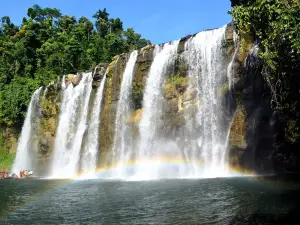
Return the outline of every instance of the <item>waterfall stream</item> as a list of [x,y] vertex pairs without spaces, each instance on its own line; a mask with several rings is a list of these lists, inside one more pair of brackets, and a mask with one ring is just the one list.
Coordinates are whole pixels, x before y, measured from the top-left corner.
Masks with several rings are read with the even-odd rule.
[[[92,73],[84,73],[80,82],[77,86],[70,85],[64,90],[63,94],[63,98],[61,106],[61,112],[55,140],[54,153],[52,168],[52,176],[62,178],[75,176],[77,173],[79,159],[83,136],[86,130],[87,126],[87,120],[89,107],[89,101],[92,88]],[[64,87],[65,79],[62,85]]]
[[[195,117],[191,117],[188,102],[186,105],[185,113],[187,134],[184,136],[186,142],[185,149],[185,153],[189,163],[193,164],[193,170],[188,172],[192,176],[209,177],[222,176],[226,174],[224,157],[227,147],[228,130],[231,126],[227,124],[223,106],[222,106],[220,90],[228,86],[226,65],[227,62],[223,55],[221,48],[225,35],[226,27],[214,30],[201,32],[194,37],[188,40],[185,47],[186,49],[185,59],[189,67],[188,73],[189,81],[188,93],[196,93],[197,108]],[[196,165],[200,159],[202,166]]]
[[83,155],[82,164],[82,168],[84,172],[85,173],[93,175],[95,173],[97,166],[97,157],[99,154],[100,149],[99,142],[99,129],[100,121],[101,109],[101,105],[103,97],[103,93],[106,79],[106,74],[105,74],[101,81],[100,87],[98,89],[96,95],[95,100],[92,111],[87,137],[87,142],[85,146],[85,150]]
[[12,171],[17,174],[19,174],[19,171],[22,170],[34,169],[33,167],[35,166],[34,159],[35,159],[34,152],[38,150],[37,141],[39,133],[40,117],[40,112],[39,105],[40,95],[42,88],[40,88],[34,92],[31,98],[30,104],[29,105],[28,110],[22,130],[21,135],[18,142],[17,152]]
[[[134,51],[127,55],[120,56],[115,60],[115,64],[109,66],[102,80],[94,79],[91,72],[73,76],[73,80],[78,80],[77,76],[81,76],[78,84],[73,84],[68,76],[64,76],[61,82],[61,88],[62,98],[53,147],[53,154],[50,175],[54,178],[68,178],[76,176],[81,169],[84,174],[92,175],[96,173],[100,151],[106,157],[100,164],[109,167],[114,166],[103,178],[134,179],[184,178],[189,177],[201,178],[227,176],[229,172],[227,165],[227,150],[234,113],[230,104],[232,98],[230,90],[234,71],[234,60],[238,52],[237,37],[234,33],[235,51],[231,59],[225,51],[223,45],[226,40],[226,26],[218,29],[201,32],[189,38],[150,47],[146,50]],[[33,152],[38,150],[39,114],[39,104],[40,88],[33,94],[19,141],[16,159],[13,168],[16,173],[21,169],[31,169],[35,165],[32,159]],[[105,126],[110,136],[106,136],[106,130],[101,130],[101,112],[108,118],[109,125]],[[49,84],[44,91],[44,98],[52,94]],[[138,89],[139,102],[142,98],[142,103],[134,104],[136,95],[135,88]],[[94,86],[95,82],[101,82],[96,91],[91,91]],[[143,54],[150,49],[153,56]],[[167,97],[168,91],[172,92],[172,96]],[[105,143],[103,148],[100,143]]]
[[[129,59],[126,65],[122,80],[121,85],[120,93],[117,108],[115,128],[115,135],[112,150],[116,158],[116,162],[121,164],[126,161],[130,159],[133,153],[132,138],[132,133],[130,132],[130,128],[126,123],[130,115],[131,109],[131,100],[132,84],[134,68],[137,59],[138,51],[133,51],[130,55]],[[122,177],[124,172],[120,164],[120,168],[114,176]]]
[[148,76],[144,92],[143,103],[143,110],[141,120],[139,124],[140,141],[137,156],[138,165],[134,176],[137,178],[140,177],[146,178],[147,177],[155,177],[159,175],[158,172],[159,168],[154,165],[150,162],[160,155],[163,148],[158,140],[159,136],[159,130],[158,128],[161,123],[162,104],[163,100],[162,89],[164,78],[169,68],[174,66],[179,41],[175,41],[173,42],[164,44],[163,46],[156,46],[154,52],[154,57]]

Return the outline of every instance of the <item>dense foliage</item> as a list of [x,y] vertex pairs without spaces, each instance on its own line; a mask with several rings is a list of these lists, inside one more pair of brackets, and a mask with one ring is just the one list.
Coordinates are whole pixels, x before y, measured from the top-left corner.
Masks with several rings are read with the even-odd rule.
[[232,15],[240,35],[247,34],[252,34],[258,41],[260,49],[260,57],[263,62],[262,72],[264,77],[270,88],[272,99],[272,105],[275,110],[280,113],[285,127],[285,134],[288,141],[295,142],[300,142],[300,101],[299,97],[300,91],[300,81],[299,77],[300,71],[300,0],[295,0],[231,0],[234,7],[230,12]]
[[20,26],[13,24],[8,16],[2,17],[0,27],[0,124],[13,125],[22,123],[30,97],[34,90],[61,75],[81,71],[85,71],[101,62],[109,62],[113,56],[121,53],[140,48],[150,43],[148,40],[144,39],[131,28],[124,30],[122,21],[118,18],[110,18],[106,9],[97,11],[93,17],[95,20],[94,24],[86,18],[82,17],[77,20],[75,17],[61,14],[60,10],[53,8],[42,8],[35,4],[33,7],[28,9],[27,15]]

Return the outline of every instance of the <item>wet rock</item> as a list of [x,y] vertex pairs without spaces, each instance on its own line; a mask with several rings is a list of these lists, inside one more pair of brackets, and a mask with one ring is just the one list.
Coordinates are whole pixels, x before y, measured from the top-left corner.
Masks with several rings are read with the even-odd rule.
[[178,95],[178,93],[176,89],[176,86],[172,84],[168,83],[169,84],[165,84],[163,87],[163,89],[164,97],[169,100],[177,97]]
[[197,90],[195,89],[190,89],[186,91],[183,95],[183,100],[182,98],[183,102],[185,102],[190,101],[196,98],[197,94]]
[[163,111],[166,113],[177,113],[178,111],[178,99],[170,99],[172,100],[165,101],[163,108]]
[[78,75],[74,75],[72,79],[72,83],[75,87],[76,86],[79,84],[82,77],[79,73]]
[[69,74],[65,76],[65,80],[66,84],[67,85],[71,84],[74,77],[75,76],[77,75],[74,74]]
[[97,65],[93,72],[93,81],[101,81],[105,74],[108,66],[108,64],[104,63],[99,63],[101,64]]
[[152,61],[153,57],[153,51],[155,47],[155,45],[148,45],[141,49],[139,54],[137,58],[137,63],[142,63]]
[[236,146],[237,148],[244,149],[246,148],[246,125],[247,127],[245,109],[241,108],[243,107],[238,107],[238,108],[236,111],[235,116],[233,120],[230,132],[230,136],[229,140],[230,146]]
[[183,52],[184,52],[185,48],[185,44],[188,40],[194,36],[195,35],[189,35],[183,38],[181,38],[181,39],[178,46],[178,52],[179,54]]
[[54,138],[49,132],[45,132],[47,133],[44,133],[40,140],[40,153],[42,154],[46,154],[53,146],[54,142]]

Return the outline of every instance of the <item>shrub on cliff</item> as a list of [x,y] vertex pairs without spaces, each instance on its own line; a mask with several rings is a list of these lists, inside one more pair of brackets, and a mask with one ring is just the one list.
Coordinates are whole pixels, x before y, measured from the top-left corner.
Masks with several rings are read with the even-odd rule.
[[[259,56],[263,60],[264,64],[262,73],[271,90],[272,101],[272,105],[275,110],[281,113],[284,122],[289,130],[293,130],[293,138],[288,138],[294,141],[300,141],[300,102],[299,98],[300,88],[300,81],[299,77],[300,73],[300,2],[297,0],[263,0],[245,1],[232,1],[234,7],[230,12],[235,22],[236,27],[240,34],[252,34],[256,39],[260,48]],[[291,123],[294,126],[291,128]]]

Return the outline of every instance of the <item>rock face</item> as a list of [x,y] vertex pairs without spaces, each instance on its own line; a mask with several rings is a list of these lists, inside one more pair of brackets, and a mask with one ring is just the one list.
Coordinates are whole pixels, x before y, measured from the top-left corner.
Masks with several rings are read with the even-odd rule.
[[[48,85],[47,89],[40,98],[41,117],[40,122],[40,129],[39,144],[38,151],[36,152],[38,167],[40,170],[41,174],[48,169],[51,163],[52,152],[54,147],[54,141],[56,133],[56,130],[58,123],[60,108],[60,104],[62,99],[61,92],[61,88],[59,84]],[[79,81],[73,75],[69,75],[68,80],[70,81],[70,85],[77,85]]]
[[[195,116],[198,106],[202,103],[196,98],[197,92],[195,89],[187,89],[189,83],[188,72],[188,68],[183,56],[185,44],[191,36],[189,36],[181,39],[178,46],[177,55],[175,62],[175,67],[167,74],[163,84],[163,89],[162,91],[164,99],[163,104],[163,112],[162,117],[165,122],[161,128],[164,132],[165,137],[179,134],[185,124],[183,109],[190,110],[191,116]],[[104,95],[105,93],[103,110],[100,129],[101,136],[100,140],[101,154],[99,163],[102,165],[106,160],[102,160],[111,157],[111,150],[113,143],[116,111],[116,107],[119,94],[122,77],[129,54],[124,54],[114,58],[112,63],[108,66],[107,79]],[[153,51],[155,46],[147,46],[139,51],[133,75],[132,100],[132,104],[134,111],[128,121],[128,125],[132,126],[133,134],[137,139],[139,132],[138,126],[141,119],[143,94],[147,78],[153,59]],[[233,26],[228,26],[226,33],[226,39],[223,44],[223,50],[230,57],[234,54],[233,35]],[[224,96],[228,95],[230,91],[228,85],[220,88],[220,94]]]
[[[241,37],[238,51],[234,46],[234,29],[232,25],[228,25],[226,32],[226,37],[222,47],[225,53],[230,57],[235,56],[232,62],[231,87],[226,83],[219,87],[219,95],[232,98],[232,102],[228,103],[235,114],[232,122],[228,147],[231,166],[263,173],[273,171],[273,158],[275,138],[278,132],[277,119],[270,106],[270,98],[267,86],[259,69],[252,38],[247,36]],[[167,76],[163,84],[163,94],[164,100],[163,104],[164,112],[162,116],[166,122],[163,128],[165,136],[175,135],[185,123],[183,109],[191,111],[189,115],[194,116],[197,108],[202,103],[196,97],[197,93],[195,89],[187,89],[189,83],[187,66],[183,56],[185,43],[192,36],[188,36],[181,39],[178,46],[177,55],[175,66]],[[123,73],[130,54],[123,54],[113,58],[110,64],[99,64],[93,71],[93,85],[92,100],[94,97],[96,88],[100,86],[100,83],[106,73],[106,78],[100,123],[100,135],[99,142],[100,148],[99,165],[103,167],[107,158],[111,158],[117,106]],[[37,154],[39,164],[45,171],[49,167],[52,156],[62,97],[60,83],[48,85],[45,95],[41,97],[40,105],[42,114],[39,141],[40,145]],[[132,91],[132,106],[134,110],[131,117],[127,122],[133,128],[133,136],[138,136],[138,125],[141,118],[143,94],[149,70],[153,60],[153,51],[155,46],[147,46],[139,50],[134,72]],[[0,144],[11,152],[16,152],[18,134],[20,131],[14,128],[6,128],[0,130],[5,140]],[[81,78],[81,74],[75,75],[70,74],[66,76],[66,84],[77,86]]]

